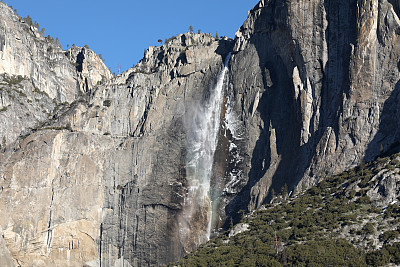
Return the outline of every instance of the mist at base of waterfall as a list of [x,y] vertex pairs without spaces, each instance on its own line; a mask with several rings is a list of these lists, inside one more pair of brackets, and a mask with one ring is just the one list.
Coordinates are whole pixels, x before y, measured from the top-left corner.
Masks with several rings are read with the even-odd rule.
[[211,233],[213,210],[213,200],[210,193],[210,187],[213,170],[214,155],[218,142],[218,137],[221,121],[221,115],[224,96],[224,84],[230,58],[230,54],[227,55],[223,68],[218,75],[216,83],[204,100],[187,113],[185,124],[187,131],[187,146],[186,165],[187,193],[185,197],[180,222],[180,234],[185,250],[190,251],[200,244],[209,240]]

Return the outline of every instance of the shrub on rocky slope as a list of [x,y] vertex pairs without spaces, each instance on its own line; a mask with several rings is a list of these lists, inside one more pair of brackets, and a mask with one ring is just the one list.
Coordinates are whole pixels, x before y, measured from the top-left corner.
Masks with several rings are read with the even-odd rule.
[[391,263],[400,264],[400,244],[399,240],[400,226],[399,188],[400,154],[395,154],[357,167],[348,171],[325,179],[315,186],[304,192],[290,196],[279,194],[271,203],[252,213],[243,217],[240,223],[227,232],[211,240],[206,244],[177,263],[170,265],[185,266],[232,266],[236,265],[251,266],[379,266]]

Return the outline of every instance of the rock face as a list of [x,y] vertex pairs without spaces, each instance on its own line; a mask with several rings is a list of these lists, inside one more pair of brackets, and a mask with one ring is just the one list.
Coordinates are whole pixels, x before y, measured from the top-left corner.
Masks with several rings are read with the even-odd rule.
[[75,77],[75,68],[65,56],[60,47],[43,36],[35,26],[29,24],[17,15],[9,8],[4,4],[0,4],[0,15],[1,19],[0,28],[0,72],[12,75],[19,75],[30,78],[35,86],[48,94],[51,99],[55,98],[61,102],[72,102],[78,94]]
[[234,109],[241,119],[242,126],[248,138],[241,148],[245,164],[244,169],[246,184],[228,205],[227,210],[233,213],[245,207],[252,209],[260,206],[271,194],[271,188],[278,192],[285,183],[291,188],[296,185],[303,188],[316,183],[328,174],[337,173],[364,161],[369,161],[398,142],[398,104],[400,47],[398,40],[400,32],[398,1],[361,0],[357,1],[266,1],[259,3],[249,14],[248,18],[238,32],[231,64],[231,88],[235,93]]
[[[183,34],[171,39],[168,43],[160,47],[150,47],[139,64],[111,81],[107,81],[59,112],[35,132],[6,150],[1,159],[2,189],[1,213],[6,214],[2,222],[3,236],[13,258],[23,265],[51,266],[67,264],[71,265],[104,266],[155,265],[172,261],[184,255],[185,246],[181,243],[178,223],[185,193],[185,155],[186,145],[184,120],[187,116],[187,110],[205,98],[223,64],[223,59],[232,48],[232,41],[222,39],[218,41],[208,34]],[[80,54],[87,58],[92,56],[83,49],[72,48],[66,52],[67,56],[80,58]],[[92,75],[90,68],[84,65],[76,67],[83,77]]]
[[[26,25],[4,5],[0,3],[0,71],[5,72],[1,81],[0,134],[7,137],[0,158],[0,252],[13,258],[15,265],[34,266],[153,266],[174,261],[198,245],[200,232],[217,230],[238,217],[241,210],[251,210],[258,207],[285,184],[305,188],[332,174],[373,158],[382,152],[397,149],[399,112],[397,103],[398,93],[400,49],[398,39],[400,32],[399,1],[374,0],[298,1],[269,0],[261,2],[249,13],[249,17],[237,33],[235,41],[215,38],[209,35],[186,33],[172,38],[160,47],[149,47],[141,63],[114,78],[97,55],[89,49],[74,47],[66,51],[46,41],[34,27]],[[192,109],[208,99],[228,52],[232,52],[221,115],[221,125],[209,191],[211,211],[195,213],[190,222],[182,220],[189,188],[188,161],[188,121],[192,119]],[[203,225],[201,231],[192,231],[190,241],[182,237],[183,223],[194,229]]]
[[86,46],[82,48],[75,46],[64,52],[64,53],[69,60],[75,64],[77,73],[80,93],[87,93],[98,84],[104,83],[114,77],[113,76],[110,70],[106,67],[103,61],[95,52],[91,50]]
[[99,57],[91,49],[75,47],[67,51],[63,51],[50,37],[44,37],[37,27],[16,15],[13,11],[4,4],[0,4],[0,125],[0,139],[2,147],[15,141],[18,136],[27,134],[29,129],[35,129],[41,127],[42,123],[48,120],[56,111],[74,101],[81,95],[90,91],[97,83],[111,79],[112,75]]
[[1,266],[10,267],[14,267],[13,260],[13,259],[10,254],[10,253],[7,248],[3,238],[1,236],[0,241],[0,262]]
[[[0,205],[3,216],[1,222],[4,231],[3,236],[8,248],[16,263],[26,266],[56,266],[68,264],[75,266],[92,259],[98,252],[94,246],[100,230],[97,222],[101,220],[102,210],[98,204],[104,197],[102,193],[99,175],[103,170],[101,164],[95,164],[95,160],[104,158],[107,147],[103,147],[103,141],[101,137],[94,142],[87,137],[63,131],[42,130],[24,139],[20,145],[20,149],[4,154],[0,161],[5,163],[2,172],[2,194],[7,200],[2,201]],[[17,165],[13,164],[14,159],[18,161]],[[83,142],[88,145],[82,147]]]

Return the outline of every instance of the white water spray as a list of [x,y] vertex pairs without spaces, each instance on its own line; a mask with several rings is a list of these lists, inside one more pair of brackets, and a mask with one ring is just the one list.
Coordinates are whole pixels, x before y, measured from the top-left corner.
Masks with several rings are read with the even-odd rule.
[[[186,197],[183,209],[183,220],[185,225],[181,225],[181,229],[184,243],[198,245],[205,242],[209,239],[211,231],[212,209],[212,200],[210,197],[210,185],[215,151],[217,146],[224,92],[223,89],[225,77],[228,70],[228,65],[230,58],[230,52],[226,57],[223,70],[219,73],[215,87],[210,92],[208,96],[203,103],[196,108],[188,122],[187,143],[187,154],[186,175],[189,189]],[[208,227],[204,230],[204,222]]]

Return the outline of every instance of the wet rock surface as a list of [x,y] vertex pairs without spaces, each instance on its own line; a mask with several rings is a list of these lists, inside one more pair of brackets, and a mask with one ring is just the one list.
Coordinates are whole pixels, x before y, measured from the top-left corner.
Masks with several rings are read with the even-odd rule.
[[[0,3],[0,16],[5,17],[0,26],[0,72],[5,72],[0,79],[0,137],[5,137],[0,156],[0,223],[1,235],[15,265],[30,266],[78,265],[93,266],[152,266],[174,261],[185,254],[179,222],[188,187],[186,170],[187,152],[187,122],[194,107],[208,97],[224,64],[225,57],[232,52],[221,117],[221,126],[211,182],[212,191],[218,216],[211,224],[215,232],[240,217],[242,211],[257,209],[286,183],[291,191],[296,186],[307,188],[333,173],[337,173],[374,158],[383,152],[397,150],[398,134],[398,91],[400,52],[398,38],[400,31],[398,5],[395,1],[377,0],[298,1],[264,0],[256,6],[236,34],[235,42],[226,38],[216,39],[209,35],[188,33],[175,36],[159,47],[150,47],[137,65],[114,78],[99,57],[87,48],[74,47],[64,51],[53,43],[48,43],[34,27],[28,27],[4,5]],[[379,175],[379,190],[390,200],[398,178],[394,172]]]
[[[212,36],[204,34],[183,34],[175,37],[162,47],[150,47],[139,64],[111,80],[97,75],[91,79],[98,82],[93,90],[87,90],[87,83],[80,83],[80,89],[84,95],[68,105],[57,110],[52,117],[26,136],[7,146],[1,158],[2,188],[1,212],[5,215],[1,223],[6,243],[14,260],[24,265],[48,266],[62,264],[96,266],[156,265],[169,262],[185,255],[180,239],[178,220],[185,193],[185,156],[186,142],[184,120],[190,115],[188,110],[204,98],[215,82],[216,76],[222,68],[224,58],[232,47],[232,40],[215,40]],[[72,48],[64,53],[69,58],[94,57],[86,48]],[[77,61],[76,68],[81,81],[97,73],[90,73],[90,67]]]

